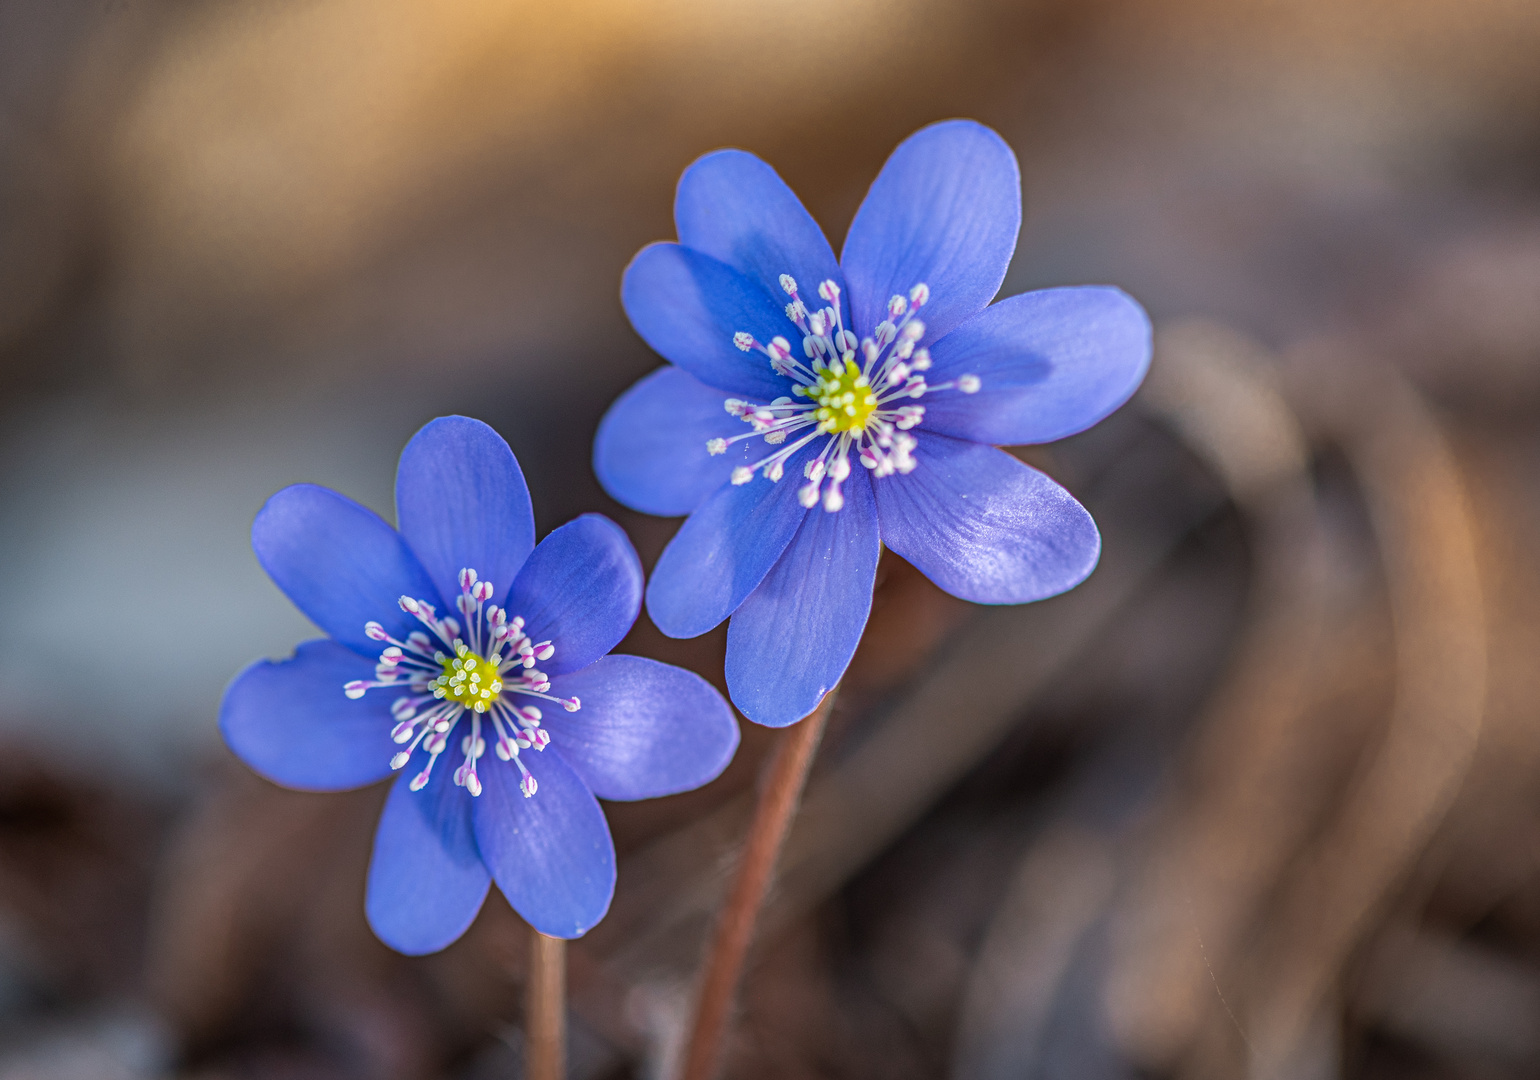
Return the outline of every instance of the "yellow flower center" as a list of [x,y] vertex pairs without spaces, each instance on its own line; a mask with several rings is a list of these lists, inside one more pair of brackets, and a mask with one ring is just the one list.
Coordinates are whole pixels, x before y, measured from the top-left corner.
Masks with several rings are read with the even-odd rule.
[[861,431],[878,406],[878,398],[861,369],[854,361],[835,360],[830,366],[817,373],[817,381],[803,392],[820,407],[814,412],[820,431],[832,433]]
[[487,711],[492,702],[498,700],[503,684],[497,665],[472,652],[465,645],[459,644],[454,657],[448,657],[440,653],[437,658],[441,659],[443,671],[432,683],[432,691],[435,697],[454,702],[479,713]]

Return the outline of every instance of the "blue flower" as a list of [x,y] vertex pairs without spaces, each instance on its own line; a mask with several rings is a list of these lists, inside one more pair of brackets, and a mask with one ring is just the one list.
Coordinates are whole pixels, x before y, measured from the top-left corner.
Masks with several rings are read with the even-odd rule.
[[884,543],[952,595],[980,603],[1020,603],[1055,595],[1083,581],[1099,559],[1100,537],[1088,513],[1058,484],[995,447],[1057,440],[1093,425],[1124,403],[1143,379],[1151,352],[1149,319],[1130,297],[1111,287],[1048,288],[990,304],[1004,278],[1021,222],[1020,179],[1014,155],[997,134],[975,122],[950,120],[918,131],[893,152],[856,215],[838,262],[817,224],[770,166],[742,150],[717,151],[694,162],[680,179],[674,210],[679,242],[650,244],[627,267],[622,286],[624,308],[641,337],[673,364],[647,376],[616,401],[600,425],[594,452],[596,473],[609,494],[632,508],[659,515],[690,515],[658,562],[647,592],[648,612],[665,635],[695,637],[730,617],[726,674],[731,698],[750,720],[781,727],[809,713],[847,668],[866,622],[880,546]]
[[301,483],[276,493],[258,513],[251,533],[257,558],[276,584],[329,638],[302,643],[289,660],[251,664],[227,688],[219,720],[226,743],[252,769],[281,785],[304,790],[339,790],[368,785],[399,771],[378,826],[368,880],[367,917],[379,938],[403,953],[422,954],[446,947],[470,926],[494,879],[513,907],[541,933],[579,937],[605,914],[614,889],[615,863],[611,835],[595,796],[631,801],[693,789],[720,774],[736,748],[739,730],[724,699],[699,676],[649,659],[608,653],[632,627],[640,608],[643,574],[626,534],[603,516],[585,515],[551,532],[537,547],[527,484],[509,447],[488,425],[462,417],[445,417],[425,425],[403,450],[395,483],[399,532],[365,507],[325,488]]

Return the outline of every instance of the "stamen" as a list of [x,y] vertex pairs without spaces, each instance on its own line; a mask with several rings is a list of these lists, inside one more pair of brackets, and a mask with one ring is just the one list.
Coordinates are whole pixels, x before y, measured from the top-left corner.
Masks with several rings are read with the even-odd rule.
[[785,313],[803,336],[802,352],[811,365],[805,366],[791,355],[790,341],[778,335],[766,346],[744,331],[734,334],[734,345],[745,351],[757,349],[768,357],[774,371],[793,379],[792,394],[765,405],[729,398],[723,408],[752,428],[740,436],[707,440],[707,453],[716,457],[742,439],[760,437],[777,450],[756,462],[735,467],[729,477],[734,485],[748,484],[757,472],[773,482],[781,479],[792,455],[818,437],[826,440],[819,455],[804,465],[805,484],[798,489],[798,501],[809,510],[820,503],[831,513],[845,506],[840,484],[849,476],[851,451],[874,478],[909,473],[917,467],[915,438],[906,433],[923,422],[924,406],[909,403],[932,393],[953,390],[970,395],[982,388],[979,376],[968,373],[941,385],[929,385],[922,374],[933,367],[928,348],[920,346],[928,327],[915,315],[931,299],[928,284],[916,283],[906,295],[893,294],[885,308],[885,317],[864,340],[842,324],[841,287],[833,279],[820,282],[817,295],[829,305],[809,313],[790,275],[780,275],[780,285],[791,299]]
[[[416,630],[398,642],[376,621],[365,623],[366,637],[387,644],[378,657],[374,680],[349,681],[343,688],[347,698],[358,699],[370,690],[389,686],[407,690],[391,703],[391,740],[405,747],[391,757],[390,768],[400,770],[421,750],[429,754],[425,766],[408,784],[414,792],[428,785],[435,762],[462,718],[470,716],[470,730],[459,742],[465,760],[454,772],[454,782],[477,797],[483,789],[477,765],[487,749],[480,727],[484,716],[492,720],[497,757],[518,764],[522,775],[520,790],[532,798],[538,786],[518,758],[520,750],[544,750],[552,735],[539,725],[543,715],[535,705],[512,706],[507,695],[518,694],[550,701],[571,712],[580,709],[580,701],[550,696],[551,680],[533,665],[552,659],[558,649],[552,640],[534,642],[524,632],[526,620],[488,602],[497,593],[493,583],[479,579],[475,569],[465,568],[456,576],[462,591],[455,604],[466,621],[467,635],[461,638],[461,623],[450,617],[439,618],[430,602],[404,595],[398,602],[401,609],[417,618],[434,636]],[[791,399],[784,399],[766,408],[733,401],[727,409],[770,409],[768,424],[776,421],[775,407]],[[444,646],[435,650],[433,637]]]

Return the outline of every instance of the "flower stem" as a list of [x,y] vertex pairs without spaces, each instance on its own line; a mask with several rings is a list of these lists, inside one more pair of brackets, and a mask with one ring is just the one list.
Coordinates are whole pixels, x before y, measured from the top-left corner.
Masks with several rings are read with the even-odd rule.
[[565,1052],[565,989],[566,977],[565,940],[547,936],[531,929],[528,994],[526,1008],[526,1042],[525,1075],[528,1080],[564,1080],[566,1071]]
[[722,1046],[747,954],[780,852],[801,797],[807,775],[838,689],[828,692],[814,712],[790,728],[781,738],[766,771],[731,890],[708,955],[681,1080],[713,1080],[720,1063]]

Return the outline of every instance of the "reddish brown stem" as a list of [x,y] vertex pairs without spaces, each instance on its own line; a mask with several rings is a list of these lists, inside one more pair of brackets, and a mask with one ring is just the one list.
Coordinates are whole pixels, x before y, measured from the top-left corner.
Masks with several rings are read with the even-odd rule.
[[721,915],[706,963],[681,1080],[713,1080],[720,1065],[721,1051],[749,947],[785,839],[799,803],[812,760],[837,693],[830,690],[814,712],[787,730],[780,740],[766,772],[728,900]]
[[531,928],[528,993],[526,1008],[525,1075],[528,1080],[564,1080],[566,1070],[565,1053],[565,993],[566,975],[565,940],[546,936]]

